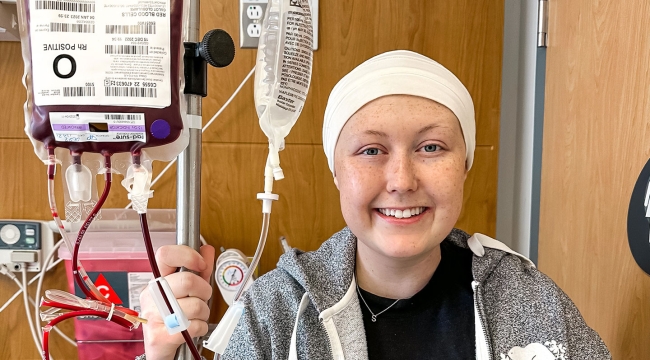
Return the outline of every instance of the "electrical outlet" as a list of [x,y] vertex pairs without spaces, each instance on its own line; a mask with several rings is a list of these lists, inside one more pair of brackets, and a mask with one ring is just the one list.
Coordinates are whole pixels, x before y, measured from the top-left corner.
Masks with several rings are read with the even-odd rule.
[[259,5],[248,5],[246,13],[249,19],[253,20],[257,20],[261,19],[263,15],[263,11],[261,6]]
[[[240,0],[240,48],[258,48],[262,22],[268,4],[268,0]],[[319,17],[319,0],[309,0],[312,15],[313,35],[313,50],[317,50],[319,45],[318,37]]]
[[261,34],[261,25],[259,24],[249,24],[247,28],[247,35],[252,38],[259,38]]
[[263,18],[268,4],[268,0],[240,0],[240,48],[257,48],[259,43],[259,39],[261,32]]

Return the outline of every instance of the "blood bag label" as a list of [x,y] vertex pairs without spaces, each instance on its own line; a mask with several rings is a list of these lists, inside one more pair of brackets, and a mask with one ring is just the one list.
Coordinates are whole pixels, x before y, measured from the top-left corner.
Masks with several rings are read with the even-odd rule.
[[29,0],[30,34],[34,100],[37,106],[54,105],[115,105],[161,108],[171,105],[171,89],[170,0],[75,0],[67,1]]
[[145,117],[144,113],[118,113],[50,112],[50,121],[53,132],[57,141],[64,142],[119,142],[134,141],[145,142],[146,138]]
[[150,281],[154,279],[152,272],[128,272],[128,288],[130,309],[140,312],[141,308],[139,297],[141,293],[146,287]]

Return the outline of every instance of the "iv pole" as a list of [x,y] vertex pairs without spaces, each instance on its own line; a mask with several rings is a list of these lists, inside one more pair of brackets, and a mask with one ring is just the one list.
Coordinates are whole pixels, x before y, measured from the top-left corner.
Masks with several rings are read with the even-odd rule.
[[[200,216],[201,182],[202,132],[201,133],[202,96],[194,94],[186,95],[188,117],[195,121],[190,121],[194,126],[198,118],[198,128],[189,128],[190,135],[188,147],[178,156],[177,171],[177,244],[189,246],[198,251],[201,245],[200,238]],[[190,0],[190,9],[188,27],[188,42],[196,42],[200,41],[199,25],[200,21],[200,0]],[[186,344],[182,344],[176,352],[175,360],[192,360],[193,356]]]

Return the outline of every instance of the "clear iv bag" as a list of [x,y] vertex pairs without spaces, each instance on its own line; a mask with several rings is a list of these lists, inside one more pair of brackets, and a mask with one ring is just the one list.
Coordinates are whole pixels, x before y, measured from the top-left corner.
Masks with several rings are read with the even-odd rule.
[[257,56],[255,79],[255,104],[261,128],[269,139],[270,148],[276,153],[284,148],[284,140],[297,120],[303,108],[309,87],[311,78],[313,54],[313,35],[311,13],[308,0],[270,0],[267,9],[263,23]]

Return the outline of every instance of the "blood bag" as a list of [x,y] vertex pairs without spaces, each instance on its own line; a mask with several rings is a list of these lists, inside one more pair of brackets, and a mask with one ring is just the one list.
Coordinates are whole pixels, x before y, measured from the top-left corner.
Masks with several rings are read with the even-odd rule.
[[[64,148],[76,153],[136,153],[143,149],[149,149],[148,156],[155,160],[171,160],[187,143],[183,67],[184,24],[189,2],[185,0],[157,0],[153,1],[133,0],[53,1],[27,0],[19,2],[23,56],[25,61],[25,83],[28,97],[25,109],[25,129],[41,159],[47,160],[47,148]],[[160,147],[177,141],[174,151],[161,151]]]

